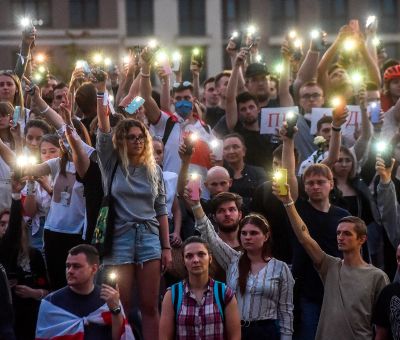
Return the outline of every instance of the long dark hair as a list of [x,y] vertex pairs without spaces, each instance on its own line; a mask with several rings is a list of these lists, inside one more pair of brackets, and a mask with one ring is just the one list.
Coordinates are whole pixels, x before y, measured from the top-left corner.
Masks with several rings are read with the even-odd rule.
[[[238,237],[239,242],[242,247],[242,245],[240,237],[243,227],[248,224],[251,224],[259,228],[261,232],[265,235],[269,235],[268,240],[263,244],[262,251],[262,258],[266,261],[269,256],[271,256],[271,238],[270,227],[267,220],[263,216],[259,214],[251,213],[242,219],[239,224]],[[238,269],[239,273],[238,280],[239,290],[242,296],[245,294],[248,276],[251,269],[251,261],[248,256],[245,249],[239,260],[238,265]]]

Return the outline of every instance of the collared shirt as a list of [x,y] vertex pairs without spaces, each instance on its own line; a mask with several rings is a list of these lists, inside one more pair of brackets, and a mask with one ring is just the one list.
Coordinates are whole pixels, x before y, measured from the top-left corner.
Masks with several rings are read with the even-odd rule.
[[[176,324],[176,339],[183,340],[222,340],[226,338],[224,327],[224,322],[214,298],[213,289],[215,281],[210,279],[201,301],[197,301],[195,294],[191,291],[187,281],[184,279],[184,291],[181,308],[179,309]],[[233,291],[227,286],[225,292],[224,305],[226,306],[231,300],[234,295]]]

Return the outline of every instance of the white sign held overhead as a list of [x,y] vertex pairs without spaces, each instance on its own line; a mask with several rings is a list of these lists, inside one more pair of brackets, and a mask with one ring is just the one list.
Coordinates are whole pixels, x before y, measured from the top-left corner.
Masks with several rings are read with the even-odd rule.
[[275,135],[278,134],[277,132],[282,125],[282,124],[285,119],[285,117],[288,112],[292,112],[299,115],[299,111],[297,105],[292,107],[288,107],[266,108],[261,109],[261,117],[260,134],[271,134]]

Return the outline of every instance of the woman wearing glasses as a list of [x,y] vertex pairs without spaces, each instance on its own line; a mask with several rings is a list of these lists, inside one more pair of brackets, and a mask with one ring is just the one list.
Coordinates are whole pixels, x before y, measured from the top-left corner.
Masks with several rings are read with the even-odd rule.
[[[97,136],[97,147],[100,168],[103,175],[104,188],[108,191],[111,186],[113,222],[107,225],[112,228],[112,242],[105,242],[111,245],[111,249],[106,249],[103,262],[105,266],[114,266],[119,278],[118,282],[122,303],[128,316],[131,306],[134,277],[137,281],[140,301],[139,306],[141,310],[144,340],[158,339],[158,325],[159,321],[158,300],[161,264],[164,270],[171,261],[171,251],[169,239],[166,199],[161,168],[156,163],[153,153],[152,139],[144,124],[134,119],[121,120],[111,132],[109,117],[106,113],[107,106],[103,106],[105,83],[101,82],[101,87],[98,83],[97,106],[99,130]],[[110,235],[109,229],[106,234]]]

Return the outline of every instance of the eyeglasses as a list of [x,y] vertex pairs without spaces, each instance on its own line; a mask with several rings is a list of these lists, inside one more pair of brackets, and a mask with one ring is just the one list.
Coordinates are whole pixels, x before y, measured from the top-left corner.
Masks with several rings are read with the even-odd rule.
[[312,100],[317,99],[318,99],[322,97],[322,94],[318,93],[314,93],[310,94],[305,94],[300,97],[303,99],[307,100],[314,99]]
[[187,81],[183,81],[185,82],[176,82],[173,84],[173,88],[176,89],[181,88],[185,88],[185,89],[193,86],[191,82]]
[[328,180],[310,180],[305,182],[305,186],[311,186],[311,187],[315,185],[316,183],[319,186],[321,186],[329,182]]
[[144,143],[145,137],[143,135],[139,135],[139,136],[134,135],[130,134],[132,135],[128,135],[125,137],[127,141],[134,143],[138,143],[140,144]]

